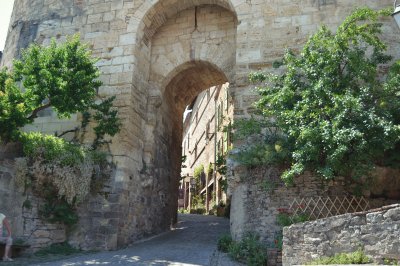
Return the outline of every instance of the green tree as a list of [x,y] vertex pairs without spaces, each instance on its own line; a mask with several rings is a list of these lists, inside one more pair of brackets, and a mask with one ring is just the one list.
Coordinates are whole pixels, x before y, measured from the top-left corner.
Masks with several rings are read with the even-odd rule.
[[24,96],[20,89],[17,87],[13,78],[10,73],[8,73],[6,69],[0,70],[0,141],[7,141],[11,139],[18,134],[18,129],[23,126],[29,123],[28,115],[29,116],[33,110],[28,106],[26,105]]
[[[104,139],[106,135],[113,136],[119,132],[121,124],[116,110],[113,106],[114,97],[98,100],[97,92],[102,83],[98,80],[100,74],[98,69],[95,65],[97,59],[93,58],[87,46],[81,43],[78,35],[68,38],[65,43],[57,44],[54,39],[47,47],[33,44],[23,51],[21,59],[15,60],[12,72],[6,69],[0,70],[0,142],[17,141],[22,143],[26,159],[25,163],[17,164],[19,184],[23,185],[26,192],[29,187],[37,195],[43,198],[45,202],[38,211],[42,217],[51,222],[62,222],[67,225],[71,225],[77,222],[76,206],[91,192],[99,192],[109,174],[109,164],[106,159],[106,154],[95,150],[101,145],[107,142]],[[76,113],[82,113],[82,126],[60,133],[57,137],[34,132],[27,133],[21,132],[20,128],[33,122],[40,111],[51,107],[60,118],[67,118]],[[92,147],[84,147],[79,141],[86,131],[85,128],[90,124],[93,128],[95,136]],[[78,132],[82,135],[76,134],[75,141],[70,142],[61,138],[66,132]],[[41,166],[33,172],[31,166],[38,162]],[[96,172],[95,165],[99,167],[100,171]]]
[[0,138],[3,142],[17,139],[19,135],[19,129],[25,125],[33,122],[41,110],[52,107],[60,118],[67,118],[78,112],[84,113],[81,127],[86,127],[91,120],[97,123],[94,129],[96,136],[93,146],[97,148],[106,134],[113,136],[119,131],[120,125],[116,110],[112,108],[114,97],[106,99],[100,103],[96,103],[96,95],[101,83],[98,79],[99,71],[95,64],[97,59],[92,57],[89,48],[80,42],[79,36],[75,35],[59,45],[53,39],[48,47],[35,44],[30,45],[27,49],[22,52],[21,60],[15,60],[12,73],[4,69],[0,73]]
[[297,56],[289,50],[280,65],[281,74],[277,75],[271,74],[267,75],[258,73],[250,75],[251,80],[264,83],[257,89],[261,96],[257,106],[267,121],[274,117],[274,124],[287,138],[283,148],[289,150],[288,154],[290,165],[282,175],[283,180],[288,183],[292,182],[293,178],[307,170],[312,171],[325,179],[331,179],[337,176],[343,176],[351,180],[356,180],[370,172],[376,163],[383,161],[385,156],[395,149],[399,142],[400,130],[400,85],[400,66],[397,62],[390,70],[385,72],[384,68],[391,58],[385,54],[386,46],[380,38],[381,25],[378,21],[388,11],[374,11],[367,8],[357,10],[344,21],[334,33],[324,26],[310,38],[301,53]]

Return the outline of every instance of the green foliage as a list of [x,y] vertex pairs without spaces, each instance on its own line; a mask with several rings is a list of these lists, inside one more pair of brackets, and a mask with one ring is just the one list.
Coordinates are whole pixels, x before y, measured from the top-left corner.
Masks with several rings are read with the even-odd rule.
[[240,153],[232,155],[232,157],[241,164],[250,167],[254,167],[262,165],[266,166],[267,165],[277,165],[284,164],[287,158],[288,154],[286,150],[282,146],[283,142],[278,140],[274,141],[265,140],[265,142],[260,144],[256,144],[248,145],[241,149]]
[[210,176],[212,175],[213,171],[213,166],[210,162],[207,168],[207,175]]
[[200,195],[194,195],[192,198],[192,208],[197,209],[205,209],[205,199]]
[[14,79],[10,73],[5,68],[0,71],[0,141],[9,141],[18,137],[19,133],[18,129],[23,126],[29,122],[27,118],[32,111],[30,107],[25,104],[25,99],[23,94],[20,89],[16,85]]
[[227,171],[226,160],[226,155],[218,155],[217,157],[216,164],[216,168],[217,172],[221,175],[226,175]]
[[201,207],[197,207],[199,208],[195,208],[190,210],[190,214],[197,214],[202,215],[206,214],[206,209]]
[[[34,192],[45,200],[45,204],[41,206],[40,211],[41,216],[52,223],[59,222],[69,225],[75,224],[78,220],[75,206],[90,192],[94,192],[98,193],[104,185],[105,180],[107,176],[107,166],[106,153],[88,149],[60,138],[35,132],[29,133],[22,133],[20,138],[23,144],[24,154],[29,158],[30,162],[39,162],[41,167],[36,167],[34,173],[36,176],[29,174],[25,177],[25,191],[27,186],[32,187]],[[94,164],[100,167],[99,174],[94,170]],[[24,204],[24,208],[29,208],[28,199]],[[51,168],[51,174],[48,173]]]
[[274,244],[274,248],[278,248],[276,249],[282,250],[283,244],[283,233],[281,229],[280,231],[276,232],[275,235]]
[[15,240],[14,239],[13,244],[15,246],[28,246],[28,245],[24,239],[19,238]]
[[200,180],[201,177],[204,173],[204,166],[201,164],[194,168],[194,177],[196,180]]
[[233,240],[230,234],[224,234],[218,239],[218,243],[217,244],[218,250],[223,251],[221,252],[227,253],[229,250],[230,245],[233,243]]
[[[24,152],[34,171],[21,176],[25,184],[25,192],[28,186],[33,188],[35,193],[45,198],[45,204],[41,206],[40,213],[44,218],[51,222],[61,222],[67,225],[75,224],[78,218],[75,212],[75,207],[87,194],[92,189],[100,190],[99,186],[103,184],[104,174],[108,171],[103,167],[106,160],[106,155],[94,150],[108,141],[104,141],[106,135],[113,136],[119,132],[121,126],[117,110],[113,108],[114,96],[97,102],[96,96],[101,83],[98,79],[100,73],[95,64],[97,59],[91,57],[91,53],[87,46],[81,43],[78,35],[68,38],[65,43],[57,44],[54,39],[48,47],[32,44],[23,52],[20,60],[15,60],[12,73],[4,69],[0,71],[0,141],[22,141]],[[51,106],[60,118],[67,118],[78,112],[82,113],[82,127],[67,131],[55,136],[45,135],[38,133],[22,133],[20,128],[32,122],[37,117],[39,112]],[[79,144],[66,141],[60,137],[69,132],[76,132],[82,129],[82,140],[88,123],[94,123],[93,129],[96,136],[91,148],[86,148]],[[99,165],[102,173],[97,173],[96,182],[91,182],[95,172],[93,164]],[[23,206],[29,208],[28,200]],[[79,134],[75,134],[75,143]]]
[[36,252],[35,251],[35,256],[43,257],[51,255],[69,255],[76,254],[81,252],[81,250],[75,248],[70,245],[66,242],[61,243],[53,244],[52,244],[48,247],[43,248]]
[[309,218],[307,215],[303,214],[297,215],[293,215],[286,213],[280,213],[276,216],[276,220],[277,224],[283,227],[292,225],[293,224],[305,222],[309,220]]
[[393,259],[385,258],[383,262],[384,262],[384,265],[399,265],[399,261],[395,259]]
[[261,185],[263,190],[266,192],[272,192],[276,187],[276,183],[270,180],[264,180]]
[[279,213],[276,217],[276,223],[281,226],[283,227],[292,225],[293,223],[290,216],[287,214],[283,213]]
[[96,149],[100,145],[104,143],[103,139],[104,139],[105,135],[113,136],[119,132],[122,125],[118,117],[118,111],[113,108],[113,101],[115,100],[115,96],[106,99],[99,104],[93,103],[91,107],[96,111],[94,112],[93,118],[96,123],[94,130],[96,137],[93,144],[93,148]]
[[179,208],[181,209],[178,209],[178,213],[183,214],[188,214],[191,212],[188,210],[183,208]]
[[[380,66],[389,62],[390,57],[385,54],[386,46],[380,39],[381,25],[377,20],[383,15],[387,15],[387,11],[374,11],[367,8],[357,10],[342,23],[334,34],[325,25],[315,34],[311,36],[300,55],[294,55],[291,51],[287,52],[282,63],[282,74],[278,75],[257,73],[250,76],[251,81],[265,82],[257,88],[261,98],[257,103],[258,110],[264,117],[263,123],[270,122],[284,134],[287,139],[283,143],[282,147],[284,151],[282,158],[274,150],[272,141],[244,153],[244,163],[251,166],[255,163],[275,163],[287,155],[290,166],[281,177],[287,183],[291,183],[295,177],[307,170],[312,171],[324,179],[331,179],[337,176],[343,176],[354,181],[367,174],[388,153],[394,149],[399,142],[400,132],[400,86],[400,63],[396,63],[385,77],[381,75]],[[259,125],[256,124],[254,132],[260,132]]]
[[74,207],[74,203],[68,203],[64,197],[58,197],[58,192],[56,188],[53,184],[48,182],[43,185],[40,192],[41,196],[45,199],[45,203],[41,207],[39,210],[39,213],[43,218],[51,223],[55,223],[59,222],[69,226],[76,224],[78,221],[78,216]]
[[233,128],[235,132],[234,137],[239,140],[245,139],[249,136],[254,135],[258,135],[262,133],[263,128],[268,127],[266,126],[270,125],[263,120],[260,120],[253,117],[249,118],[251,119],[239,119],[235,120],[235,122],[233,126]]
[[235,133],[235,137],[239,140],[245,141],[238,153],[229,155],[234,159],[241,164],[250,168],[259,166],[278,165],[283,165],[287,164],[290,149],[287,137],[282,134],[277,130],[276,126],[272,120],[252,117],[253,118],[237,120],[234,125]]
[[187,168],[187,166],[185,165],[187,158],[186,154],[185,156],[184,154],[181,158],[181,168]]
[[[96,136],[93,145],[94,149],[106,142],[102,140],[106,135],[113,136],[120,130],[121,124],[119,120],[117,110],[113,108],[114,97],[107,98],[100,102],[96,103],[96,96],[101,83],[98,79],[99,71],[95,64],[97,59],[91,57],[91,53],[87,46],[81,43],[77,34],[58,45],[54,39],[48,47],[32,44],[22,52],[22,59],[14,61],[13,71],[9,72],[6,68],[0,71],[0,140],[4,142],[19,140],[20,134],[20,128],[33,122],[39,112],[47,108],[52,107],[60,118],[69,117],[73,114],[79,112],[83,113],[82,130],[92,121],[95,125],[93,129]],[[71,131],[79,131],[79,128]]]
[[252,233],[247,233],[240,242],[232,242],[228,248],[229,256],[233,259],[237,261],[245,263],[250,266],[261,266],[265,265],[267,260],[266,251],[266,247],[259,241],[259,237]]
[[365,255],[362,249],[360,249],[355,252],[349,253],[344,253],[336,254],[335,256],[323,258],[308,263],[308,265],[319,265],[340,264],[367,264],[371,262],[371,259]]
[[205,202],[204,196],[203,198],[202,195],[195,195],[192,197],[191,206],[192,204],[190,212],[192,214],[201,214],[201,215],[206,213]]
[[22,133],[20,139],[23,145],[23,148],[25,155],[31,158],[35,158],[39,156],[43,157],[47,162],[59,161],[63,165],[73,166],[78,164],[82,162],[89,151],[81,146],[71,143],[61,138],[56,137],[51,135],[44,135],[38,132],[31,132],[29,133]]
[[91,57],[91,53],[86,45],[81,44],[78,34],[64,42],[58,45],[54,39],[48,47],[41,46],[37,44],[31,44],[28,49],[23,51],[21,60],[14,60],[14,71],[16,80],[21,81],[25,91],[25,103],[33,109],[51,104],[60,117],[68,117],[73,113],[87,111],[92,105],[96,95],[96,91],[102,83],[96,79],[99,77],[99,72],[95,64],[97,59]]
[[221,178],[220,183],[221,188],[226,194],[227,192],[228,186],[228,182],[226,178],[226,177],[222,179]]
[[30,200],[28,199],[27,199],[23,202],[22,207],[28,209],[32,209],[32,204]]
[[[99,186],[103,184],[103,179],[98,182],[89,182],[93,171],[92,162],[101,165],[106,161],[105,154],[92,150],[107,142],[103,140],[106,135],[114,136],[120,129],[121,124],[117,116],[118,112],[112,107],[115,96],[96,103],[96,93],[102,82],[97,80],[99,72],[95,65],[96,59],[92,58],[90,52],[85,45],[80,44],[79,36],[74,36],[62,44],[58,44],[53,40],[48,48],[34,44],[22,52],[22,60],[15,60],[13,72],[8,72],[6,68],[0,71],[0,141],[18,140],[22,142],[25,155],[32,161],[40,160],[42,175],[48,173],[50,168],[54,171],[58,169],[69,176],[61,178],[46,179],[42,177],[32,177],[41,180],[34,188],[37,194],[44,198],[45,202],[39,210],[41,216],[50,222],[59,222],[69,225],[75,224],[78,220],[75,207],[85,194],[87,190],[94,189],[99,190]],[[82,130],[91,122],[95,122],[94,131],[96,136],[91,149],[85,148],[80,145],[68,142],[58,137],[36,133],[22,133],[19,129],[25,125],[33,122],[40,111],[52,106],[60,118],[69,116],[74,113],[83,112]],[[76,180],[70,177],[81,175],[80,187],[76,190]],[[27,179],[25,183],[25,190],[32,185],[32,180]],[[32,207],[28,199],[23,204],[26,209]],[[16,85],[21,83],[22,89]]]

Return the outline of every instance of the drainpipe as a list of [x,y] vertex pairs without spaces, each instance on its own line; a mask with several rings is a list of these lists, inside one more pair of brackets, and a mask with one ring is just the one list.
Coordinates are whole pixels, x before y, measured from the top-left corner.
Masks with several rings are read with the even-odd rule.
[[219,204],[216,201],[217,190],[216,177],[217,172],[216,171],[217,152],[217,144],[218,128],[217,121],[218,117],[217,108],[217,95],[219,95],[219,89],[216,90],[218,90],[214,98],[214,140],[214,169],[213,173],[214,185],[214,191],[213,200],[215,204]]

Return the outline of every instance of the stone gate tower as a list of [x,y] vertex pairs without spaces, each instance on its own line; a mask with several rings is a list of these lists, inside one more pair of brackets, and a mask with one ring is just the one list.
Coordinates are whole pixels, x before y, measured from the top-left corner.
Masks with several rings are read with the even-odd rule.
[[[234,101],[235,117],[246,116],[252,112],[251,104],[255,97],[247,80],[247,75],[253,71],[270,69],[274,61],[281,58],[286,47],[296,50],[304,44],[308,36],[316,31],[322,23],[334,28],[356,7],[360,4],[375,8],[391,7],[392,0],[309,0],[293,1],[271,0],[43,0],[15,0],[15,4],[6,45],[1,65],[10,66],[13,58],[32,41],[47,45],[52,37],[61,41],[67,36],[79,33],[83,41],[89,43],[94,55],[100,58],[99,65],[103,85],[99,92],[101,97],[115,95],[123,127],[119,135],[115,137],[111,148],[117,168],[105,195],[92,198],[82,207],[79,228],[70,238],[82,248],[116,249],[141,238],[167,230],[176,219],[178,182],[180,173],[182,126],[182,115],[186,105],[190,104],[199,92],[212,86],[229,82]],[[60,121],[50,115],[37,120],[34,128],[50,133],[74,126],[77,121]],[[400,39],[395,24],[388,20],[385,30],[394,55],[399,57],[400,51],[395,49]],[[242,226],[243,216],[232,217],[233,229]],[[231,178],[231,195],[236,196],[235,181],[241,178],[236,176]]]

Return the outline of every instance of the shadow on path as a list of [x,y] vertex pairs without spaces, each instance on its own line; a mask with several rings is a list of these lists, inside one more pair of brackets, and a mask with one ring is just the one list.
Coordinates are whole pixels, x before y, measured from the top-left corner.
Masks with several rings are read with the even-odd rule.
[[[220,235],[224,234],[229,232],[229,219],[212,216],[206,216],[185,214],[178,217],[179,221],[175,229],[146,241],[135,244],[128,248],[116,251],[95,253],[57,261],[33,264],[28,265],[43,265],[66,266],[91,265],[153,265],[157,266],[166,265],[209,265],[211,257],[216,248],[217,241]],[[18,265],[13,263],[11,265]]]

